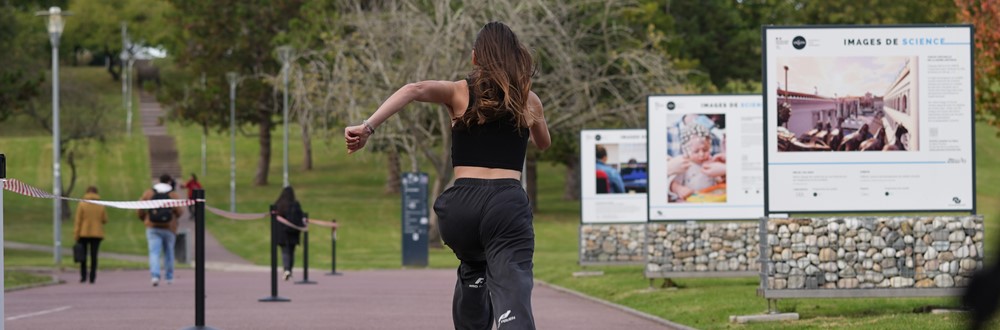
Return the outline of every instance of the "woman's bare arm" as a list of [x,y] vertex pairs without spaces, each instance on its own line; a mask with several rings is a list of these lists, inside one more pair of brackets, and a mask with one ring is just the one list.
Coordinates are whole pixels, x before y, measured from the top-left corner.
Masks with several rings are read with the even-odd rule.
[[535,145],[542,150],[546,149],[552,144],[544,114],[543,106],[538,96],[534,92],[530,92],[527,104],[529,111],[536,115],[537,120],[530,126],[530,136]]
[[462,87],[463,81],[458,82],[446,81],[424,81],[405,85],[392,94],[366,121],[367,125],[363,123],[359,125],[345,127],[345,140],[349,154],[362,148],[373,131],[368,130],[368,125],[373,130],[413,101],[444,104],[452,112],[454,107],[456,91]]

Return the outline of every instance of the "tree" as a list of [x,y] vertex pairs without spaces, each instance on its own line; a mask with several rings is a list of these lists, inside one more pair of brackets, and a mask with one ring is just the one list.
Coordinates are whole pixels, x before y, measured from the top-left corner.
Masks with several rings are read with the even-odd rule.
[[658,3],[662,10],[673,18],[673,25],[655,24],[657,29],[671,36],[668,49],[679,68],[689,69],[686,76],[693,87],[702,92],[737,92],[758,87],[761,75],[761,44],[760,39],[761,27],[765,25],[781,25],[876,24],[953,23],[956,9],[949,1],[900,0],[876,0],[861,2],[850,0],[811,1],[801,0],[727,0],[681,1],[673,0]]
[[0,65],[0,123],[15,113],[23,111],[30,101],[38,97],[41,91],[45,73],[44,59],[49,59],[46,52],[48,43],[45,33],[43,21],[35,17],[26,10],[20,10],[12,5],[0,6],[0,47],[4,56],[3,65]]
[[1000,79],[998,75],[1000,71],[1000,30],[997,25],[1000,20],[1000,5],[996,1],[982,0],[955,0],[958,9],[958,20],[973,24],[975,28],[975,71],[976,113],[977,119],[985,121],[992,126],[1000,128]]
[[[287,29],[289,21],[298,16],[303,0],[274,1],[257,0],[253,1],[224,0],[209,2],[190,0],[170,0],[177,11],[168,19],[182,29],[177,38],[178,42],[171,45],[171,52],[177,55],[177,64],[190,74],[205,72],[208,78],[208,87],[202,92],[191,93],[191,101],[187,104],[174,104],[176,110],[175,115],[183,120],[196,123],[205,122],[210,126],[221,129],[229,127],[228,86],[223,77],[226,71],[235,71],[247,77],[241,83],[238,90],[236,121],[241,124],[249,123],[257,125],[260,149],[257,169],[253,183],[258,186],[267,185],[271,154],[271,130],[275,123],[274,114],[281,109],[281,99],[274,87],[280,70],[280,63],[275,59],[273,37]],[[176,99],[182,88],[175,85],[166,94],[168,99]]]
[[[105,58],[108,71],[112,78],[117,81],[120,73],[119,55],[122,50],[134,54],[138,46],[149,46],[164,45],[171,42],[176,30],[166,20],[172,13],[173,7],[164,0],[75,0],[70,2],[68,10],[74,13],[66,22],[64,41],[66,45],[72,45],[91,50]],[[128,49],[124,49],[121,31],[121,23],[126,23],[131,43]],[[115,71],[115,64],[119,64],[119,70]]]
[[[574,199],[579,198],[579,130],[594,127],[617,127],[640,128],[645,126],[645,97],[651,93],[684,93],[683,75],[666,55],[666,35],[656,29],[654,24],[642,26],[624,19],[642,11],[655,11],[657,7],[642,6],[636,2],[577,1],[572,3],[536,0],[527,5],[526,13],[518,13],[509,17],[518,17],[511,23],[521,30],[519,36],[538,53],[539,71],[535,80],[535,85],[546,109],[548,124],[553,137],[553,147],[542,155],[542,159],[555,161],[567,167],[565,198]],[[654,17],[651,13],[644,17]]]
[[[424,79],[459,80],[472,71],[469,56],[475,32],[486,22],[497,19],[510,24],[524,43],[534,50],[538,66],[534,87],[546,106],[549,126],[553,134],[556,153],[548,152],[543,156],[577,169],[576,132],[581,128],[606,124],[637,127],[643,122],[645,95],[651,91],[667,92],[683,90],[679,78],[664,55],[663,35],[644,26],[636,31],[615,20],[639,8],[637,3],[612,4],[590,0],[567,3],[546,0],[481,2],[475,1],[438,2],[406,1],[371,2],[344,0],[333,6],[336,14],[320,11],[304,17],[308,24],[317,24],[322,28],[305,28],[323,31],[318,43],[313,35],[299,37],[300,43],[322,47],[301,60],[308,63],[315,61],[326,63],[336,73],[319,84],[338,88],[326,88],[333,96],[329,114],[346,122],[359,122],[371,113],[384,98],[406,83]],[[415,104],[381,126],[369,145],[370,151],[401,151],[409,160],[411,170],[418,170],[421,158],[434,167],[432,196],[437,196],[451,180],[450,121],[446,112],[433,105]],[[431,218],[432,234],[437,223]],[[568,175],[574,183],[579,177]]]
[[[111,113],[99,97],[100,93],[94,85],[78,79],[74,76],[64,74],[60,82],[60,96],[63,101],[60,105],[60,157],[68,166],[70,172],[68,184],[62,183],[62,197],[70,197],[74,191],[77,178],[77,161],[88,156],[77,151],[81,148],[91,143],[103,143],[115,128],[120,126],[107,115]],[[51,98],[51,89],[45,89],[38,97],[30,101],[18,114],[28,117],[47,133],[52,134],[52,113],[49,101]],[[71,215],[67,200],[62,201],[62,214],[64,221]]]

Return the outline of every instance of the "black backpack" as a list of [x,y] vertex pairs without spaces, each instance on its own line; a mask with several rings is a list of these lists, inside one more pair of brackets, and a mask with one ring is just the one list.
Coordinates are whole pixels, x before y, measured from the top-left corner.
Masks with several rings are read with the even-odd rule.
[[[157,224],[167,224],[172,220],[173,216],[171,208],[167,207],[163,208],[150,209],[149,213],[149,218],[152,223]],[[168,193],[159,193],[154,190],[154,194],[151,199],[153,200],[164,199],[171,199]]]

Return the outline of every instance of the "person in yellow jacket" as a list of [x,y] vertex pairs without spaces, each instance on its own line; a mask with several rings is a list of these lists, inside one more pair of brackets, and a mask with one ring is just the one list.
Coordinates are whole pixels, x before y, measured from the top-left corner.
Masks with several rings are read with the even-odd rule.
[[[104,237],[104,226],[107,222],[107,214],[104,206],[96,204],[81,202],[77,208],[74,219],[74,238],[77,243],[84,246],[84,259],[80,264],[81,283],[88,282],[94,284],[98,262],[98,252],[99,246]],[[96,186],[89,186],[83,198],[86,200],[100,200]],[[89,250],[90,267],[89,278],[87,271],[88,264],[86,255]]]

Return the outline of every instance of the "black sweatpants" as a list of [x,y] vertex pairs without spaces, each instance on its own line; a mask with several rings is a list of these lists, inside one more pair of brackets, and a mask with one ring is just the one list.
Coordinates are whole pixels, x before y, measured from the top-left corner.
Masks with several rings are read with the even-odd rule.
[[[80,264],[81,283],[89,280],[90,283],[94,283],[96,275],[96,270],[98,266],[98,254],[99,246],[103,238],[94,238],[82,237],[78,240],[84,247],[84,259]],[[88,264],[87,259],[88,251],[89,251],[90,268],[88,279],[87,268]]]
[[283,270],[291,272],[294,264],[294,257],[296,245],[285,244],[283,245],[279,245],[281,251],[283,264]]
[[532,221],[533,217],[527,196],[519,181],[514,179],[480,179],[460,178],[435,201],[434,210],[439,218],[439,228],[444,242],[450,247],[461,262],[457,272],[458,277],[453,300],[453,320],[456,329],[489,330],[495,321],[498,329],[535,329],[531,301],[534,240]]

